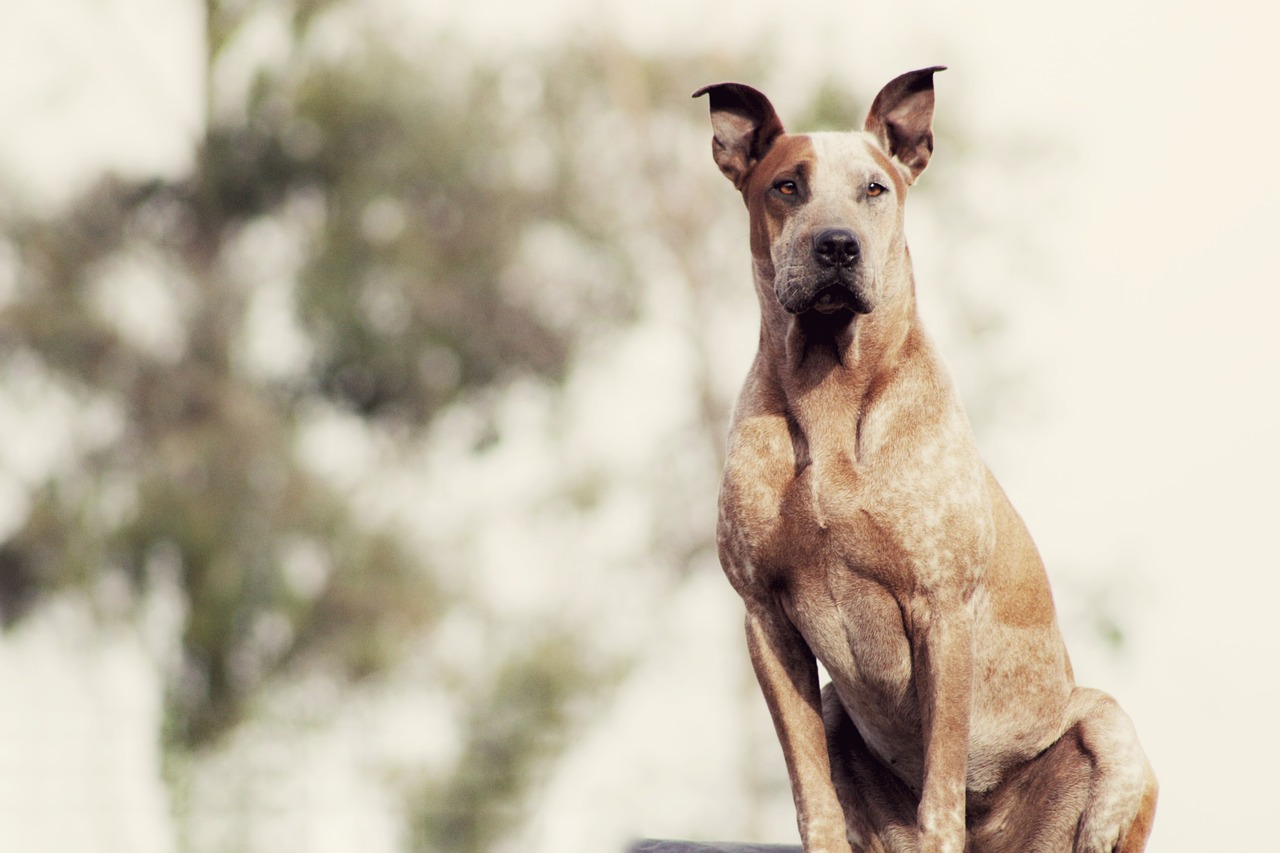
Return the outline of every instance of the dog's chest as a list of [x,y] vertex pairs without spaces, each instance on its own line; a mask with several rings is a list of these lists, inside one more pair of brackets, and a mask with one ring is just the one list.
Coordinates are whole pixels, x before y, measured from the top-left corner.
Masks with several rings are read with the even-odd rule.
[[850,441],[798,455],[796,441],[780,415],[744,420],[735,431],[721,496],[721,547],[734,585],[759,583],[780,588],[803,581],[805,589],[838,586],[849,574],[872,582],[900,599],[922,586],[967,582],[989,555],[994,528],[983,466],[965,429],[938,428],[915,433],[911,442]]
[[778,604],[831,676],[842,701],[872,749],[906,779],[920,773],[919,715],[911,651],[910,600],[922,584],[963,583],[976,572],[990,547],[991,523],[981,464],[961,443],[943,439],[918,442],[896,456],[882,456],[869,446],[863,457],[825,452],[798,466],[793,440],[766,422],[740,424],[722,491],[721,542],[725,573],[744,596],[765,596]]
[[989,555],[993,533],[984,469],[968,437],[967,424],[944,423],[931,430],[915,430],[909,443],[877,434],[873,423],[862,442],[800,450],[793,428],[779,415],[740,420],[735,430],[721,498],[721,547],[725,571],[741,593],[776,599],[836,682],[846,703],[860,706],[861,723],[889,734],[905,724],[910,731],[915,712],[908,618],[911,598],[921,587],[970,583]]

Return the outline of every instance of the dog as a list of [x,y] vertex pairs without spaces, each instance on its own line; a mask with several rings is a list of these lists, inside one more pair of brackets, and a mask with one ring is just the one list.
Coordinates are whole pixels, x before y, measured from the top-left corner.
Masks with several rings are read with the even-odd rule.
[[[904,203],[933,153],[934,75],[941,66],[909,72],[889,82],[874,99],[861,131],[788,135],[766,96],[738,82],[709,85],[694,94],[709,96],[714,162],[744,197],[761,323],[759,348],[735,408],[720,496],[717,541],[722,568],[745,604],[749,655],[783,749],[805,853],[900,851],[994,853],[1143,851],[1154,819],[1158,785],[1128,715],[1104,692],[1076,686],[1043,565],[1027,529],[980,457],[966,413],[918,317],[911,260],[904,234]],[[821,661],[832,681],[820,690],[816,661]]]

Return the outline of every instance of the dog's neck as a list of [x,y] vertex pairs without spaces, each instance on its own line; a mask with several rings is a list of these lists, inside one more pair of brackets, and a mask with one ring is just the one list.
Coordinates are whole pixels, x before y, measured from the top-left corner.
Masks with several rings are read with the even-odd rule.
[[856,315],[846,309],[828,315],[813,311],[798,315],[787,314],[775,298],[772,266],[758,261],[755,265],[756,286],[761,308],[760,364],[768,366],[768,375],[760,377],[802,429],[820,419],[836,418],[845,423],[856,423],[869,402],[900,363],[916,349],[910,342],[921,339],[910,260],[908,255],[894,273],[900,277],[870,314]]

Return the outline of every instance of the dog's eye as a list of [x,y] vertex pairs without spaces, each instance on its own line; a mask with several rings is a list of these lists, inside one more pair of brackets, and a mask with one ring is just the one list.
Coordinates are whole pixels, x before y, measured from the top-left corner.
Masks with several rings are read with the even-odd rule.
[[798,192],[798,187],[795,181],[787,180],[777,182],[774,186],[774,189],[781,194],[787,196],[795,196]]
[[880,184],[875,182],[870,182],[866,188],[866,194],[870,197],[876,197],[887,191],[887,188]]

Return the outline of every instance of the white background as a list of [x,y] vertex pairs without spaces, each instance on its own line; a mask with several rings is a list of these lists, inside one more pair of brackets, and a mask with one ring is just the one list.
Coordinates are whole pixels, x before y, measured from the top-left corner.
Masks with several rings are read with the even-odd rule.
[[[559,35],[574,26],[615,27],[640,46],[664,43],[733,55],[769,43],[794,87],[831,69],[846,69],[867,96],[900,71],[938,63],[951,66],[938,80],[939,110],[978,144],[1009,125],[1045,133],[1071,153],[1026,191],[1004,188],[991,194],[1032,221],[1051,258],[1053,287],[1009,294],[1012,357],[1029,373],[1034,417],[1016,418],[983,439],[985,454],[1033,531],[1048,563],[1080,574],[1122,572],[1128,645],[1118,658],[1073,638],[1078,679],[1115,693],[1132,714],[1163,783],[1153,851],[1258,850],[1272,809],[1280,750],[1273,733],[1280,696],[1275,625],[1280,574],[1274,543],[1280,499],[1280,286],[1276,254],[1280,217],[1280,168],[1274,156],[1280,101],[1273,81],[1280,6],[1256,0],[1034,4],[1010,0],[951,3],[786,2],[479,2],[421,7],[422,25],[450,24],[493,46]],[[43,205],[63,198],[104,164],[137,172],[181,169],[198,125],[198,14],[173,0],[52,0],[0,6],[0,169]],[[155,681],[127,642],[85,645],[54,626],[0,639],[0,839],[5,850],[169,850],[172,844],[154,745]],[[656,641],[669,657],[624,691],[608,723],[586,738],[548,789],[530,844],[551,851],[559,839],[681,829],[679,809],[697,812],[714,793],[673,775],[679,759],[618,767],[638,755],[674,755],[715,736],[714,719],[689,708],[689,688],[738,690],[727,659],[738,654],[736,627]],[[701,600],[721,602],[718,591],[695,591],[682,600],[690,624],[709,624]],[[114,729],[94,719],[94,703],[138,709]],[[591,785],[614,784],[628,802],[593,802]],[[21,436],[21,418],[0,412],[5,444]],[[917,240],[918,269],[928,269],[928,246]],[[947,168],[945,138],[931,169]],[[622,750],[619,732],[642,742]],[[785,119],[786,86],[774,100]]]

